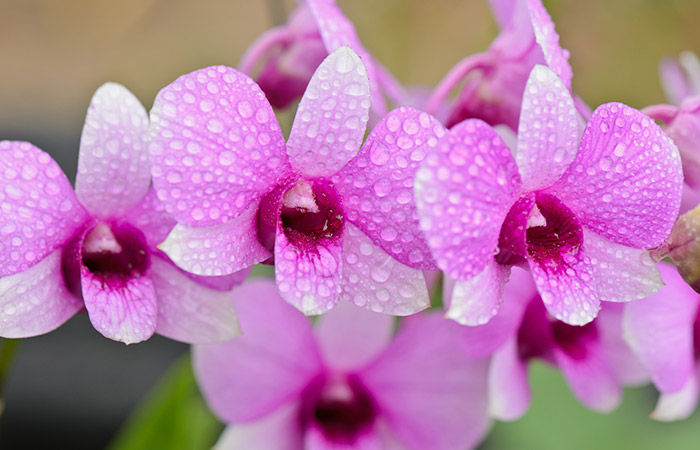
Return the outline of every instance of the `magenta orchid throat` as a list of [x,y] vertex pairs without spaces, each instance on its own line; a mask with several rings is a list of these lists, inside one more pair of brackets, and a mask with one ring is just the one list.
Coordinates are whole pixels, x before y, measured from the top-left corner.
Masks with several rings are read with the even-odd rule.
[[[640,110],[613,101],[591,109],[573,91],[569,51],[561,47],[551,18],[539,0],[490,0],[500,33],[486,52],[463,59],[433,88],[404,88],[361,43],[356,30],[333,0],[303,0],[283,25],[269,30],[253,43],[236,69],[221,64],[182,75],[159,92],[149,113],[124,86],[108,82],[94,93],[81,135],[75,189],[50,155],[27,142],[0,140],[0,337],[23,338],[48,333],[83,311],[96,330],[106,338],[132,345],[156,334],[193,344],[193,364],[204,398],[226,427],[217,449],[356,449],[461,450],[474,447],[486,436],[492,420],[514,421],[526,413],[532,400],[528,377],[529,362],[539,359],[560,371],[575,398],[589,409],[608,413],[620,403],[624,387],[652,381],[662,394],[652,417],[663,421],[685,418],[695,410],[700,390],[700,298],[694,290],[700,283],[700,61],[690,53],[662,63],[662,77],[672,105],[656,105]],[[296,112],[286,139],[275,111],[295,106]],[[256,264],[274,266],[274,279],[245,279]]]

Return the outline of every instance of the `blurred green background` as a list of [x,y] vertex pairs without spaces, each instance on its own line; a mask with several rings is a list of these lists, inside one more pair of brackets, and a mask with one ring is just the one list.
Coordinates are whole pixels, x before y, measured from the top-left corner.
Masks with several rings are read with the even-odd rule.
[[[78,144],[85,111],[94,90],[106,80],[126,84],[149,108],[158,90],[180,75],[211,64],[235,65],[247,46],[270,25],[282,21],[294,5],[291,1],[261,0],[123,0],[119,1],[73,0],[0,0],[0,139],[28,139],[55,156],[69,175],[74,175]],[[563,46],[571,50],[575,89],[592,107],[606,101],[621,101],[638,108],[665,100],[658,81],[658,59],[687,50],[700,51],[700,0],[551,0],[545,2],[557,26]],[[589,412],[575,402],[558,374],[539,364],[533,369],[534,403],[529,413],[517,423],[496,425],[483,447],[491,449],[621,449],[700,449],[700,413],[680,423],[662,424],[647,419],[656,399],[652,388],[628,389],[622,408],[607,416]],[[404,83],[435,84],[460,58],[485,49],[497,32],[485,0],[338,0],[342,8],[354,22],[365,46]],[[143,448],[145,428],[159,434],[198,429],[206,436],[183,438],[173,434],[169,448],[195,448],[218,431],[198,402],[189,370],[180,364],[165,382],[180,388],[169,391],[161,386],[151,396],[155,403],[141,407],[139,417],[122,437],[118,448]],[[179,414],[176,427],[166,413]],[[188,399],[178,402],[168,398],[169,393]],[[197,416],[191,421],[187,411]]]

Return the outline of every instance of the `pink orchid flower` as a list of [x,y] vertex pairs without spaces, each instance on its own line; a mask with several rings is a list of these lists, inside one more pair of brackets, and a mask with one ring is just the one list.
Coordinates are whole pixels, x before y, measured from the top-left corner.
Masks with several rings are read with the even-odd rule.
[[438,150],[428,155],[417,173],[416,190],[421,225],[439,267],[456,281],[447,316],[468,325],[483,324],[496,314],[502,302],[502,290],[512,264],[522,264],[531,270],[546,308],[552,316],[571,325],[584,325],[596,317],[601,301],[623,302],[648,296],[662,286],[658,270],[646,249],[660,245],[668,235],[678,214],[682,181],[680,158],[674,144],[653,121],[638,111],[616,102],[598,106],[580,137],[573,99],[564,83],[546,66],[536,66],[527,82],[518,132],[515,157],[493,129],[479,119],[469,119],[455,126],[440,142]]
[[344,303],[320,318],[313,329],[308,319],[281,299],[273,281],[256,279],[237,289],[235,303],[240,316],[243,334],[226,343],[193,346],[193,363],[197,379],[209,406],[229,426],[220,439],[217,449],[295,450],[340,448],[438,450],[466,449],[475,446],[487,431],[487,358],[468,358],[454,345],[460,326],[433,314],[422,314],[406,320],[392,340],[393,318]]
[[348,47],[341,47],[325,59],[311,80],[299,106],[287,143],[263,92],[249,77],[229,67],[211,67],[183,76],[160,92],[151,111],[152,158],[154,185],[166,208],[179,222],[161,247],[182,269],[201,275],[221,275],[237,271],[262,261],[274,262],[276,281],[283,297],[308,315],[329,311],[341,297],[373,310],[401,316],[414,313],[430,305],[422,269],[436,269],[420,229],[413,194],[413,177],[427,150],[435,146],[445,130],[433,117],[409,107],[393,110],[374,129],[361,148],[370,104],[369,83],[360,58]]
[[108,338],[130,344],[148,339],[155,332],[184,342],[214,342],[229,339],[238,333],[236,314],[229,290],[245,278],[246,272],[216,279],[193,277],[181,271],[156,247],[167,235],[175,222],[167,216],[151,188],[146,139],[148,116],[140,102],[123,86],[109,83],[102,86],[93,97],[82,133],[75,192],[55,161],[47,154],[27,142],[0,141],[0,171],[2,175],[0,193],[0,312],[0,336],[14,338],[34,336],[52,331],[85,307],[95,329]]
[[523,270],[515,268],[504,291],[505,302],[498,315],[485,325],[472,327],[462,327],[460,342],[471,357],[492,356],[489,375],[489,412],[495,419],[508,421],[517,420],[528,410],[532,395],[528,380],[528,365],[534,360],[544,361],[560,370],[575,397],[588,408],[602,412],[612,411],[619,403],[621,398],[621,385],[644,384],[648,379],[646,372],[624,341],[622,334],[622,305],[606,303],[595,320],[583,326],[573,326],[557,320],[546,312],[531,275]]
[[652,118],[665,123],[664,130],[672,139],[678,148],[682,159],[685,184],[681,212],[685,212],[693,208],[700,203],[700,61],[694,53],[684,52],[678,62],[672,59],[662,60],[661,69],[661,77],[663,86],[671,105],[655,105],[647,107],[642,111]]
[[274,108],[285,108],[303,94],[313,74],[322,61],[331,53],[343,46],[349,46],[360,56],[366,68],[370,82],[371,100],[371,114],[379,119],[387,113],[387,105],[384,94],[395,100],[404,96],[402,87],[384,67],[376,61],[361,43],[353,24],[343,13],[334,0],[302,0],[284,25],[271,29],[259,37],[244,54],[238,66],[240,71],[249,75],[254,73],[256,66],[263,65],[255,80]]
[[700,296],[686,284],[672,265],[661,263],[660,269],[666,285],[648,298],[625,305],[623,324],[624,335],[630,346],[651,375],[651,379],[661,394],[652,417],[659,420],[668,421],[686,418],[695,410],[700,393]]
[[[491,7],[501,32],[486,52],[470,56],[458,63],[435,88],[425,107],[426,112],[433,114],[445,109],[444,104],[449,93],[461,82],[466,81],[455,102],[447,110],[445,122],[449,128],[468,118],[478,118],[494,126],[503,124],[515,130],[518,126],[519,115],[526,82],[531,71],[536,64],[546,65],[558,75],[567,89],[571,90],[572,71],[568,61],[569,52],[561,47],[552,20],[540,0],[489,0]],[[585,113],[587,109],[581,102],[581,110]]]

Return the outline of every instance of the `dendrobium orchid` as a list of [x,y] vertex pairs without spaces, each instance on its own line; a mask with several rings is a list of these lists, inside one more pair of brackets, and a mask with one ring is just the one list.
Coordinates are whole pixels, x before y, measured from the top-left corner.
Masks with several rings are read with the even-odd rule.
[[313,76],[302,99],[286,144],[270,105],[259,87],[247,75],[223,66],[203,69],[180,78],[159,93],[151,113],[151,149],[154,185],[166,208],[179,222],[161,247],[182,269],[201,275],[225,275],[263,261],[274,262],[276,282],[283,297],[306,314],[319,314],[330,310],[341,297],[372,310],[398,315],[412,314],[428,306],[429,301],[422,269],[436,269],[419,227],[412,186],[414,174],[426,151],[435,146],[445,130],[433,117],[407,107],[391,111],[374,129],[360,149],[368,117],[370,98],[368,77],[358,55],[348,47],[342,47],[326,58]]
[[[461,82],[465,82],[456,100],[448,108],[446,123],[449,128],[468,118],[478,118],[494,126],[502,124],[517,130],[522,100],[526,82],[531,71],[536,64],[546,65],[556,73],[566,88],[571,91],[572,71],[568,61],[569,52],[561,47],[551,18],[540,0],[489,0],[490,5],[501,32],[486,52],[469,56],[457,64],[438,85],[427,102],[425,110],[434,115],[445,108],[445,101],[451,91]],[[584,113],[587,107],[581,104],[581,108]]]
[[371,113],[378,119],[387,113],[387,105],[384,95],[397,100],[403,96],[403,89],[387,70],[377,62],[361,43],[353,24],[343,13],[334,0],[301,0],[286,24],[267,31],[256,40],[246,52],[237,67],[240,71],[249,75],[253,74],[257,65],[263,65],[255,79],[273,107],[278,108],[285,108],[302,95],[316,69],[327,56],[342,46],[349,46],[360,56],[366,69],[370,84],[371,102]]
[[588,408],[603,412],[611,411],[618,405],[621,398],[621,385],[645,383],[648,379],[646,372],[624,341],[622,335],[622,305],[606,303],[595,320],[583,326],[573,326],[557,320],[547,313],[530,274],[518,268],[514,268],[511,278],[504,291],[505,302],[498,315],[485,325],[473,327],[463,327],[460,342],[471,357],[492,355],[489,377],[489,412],[494,419],[510,421],[520,418],[528,409],[531,401],[531,392],[528,380],[528,365],[533,360],[544,361],[560,370],[575,397]]
[[662,82],[671,105],[656,105],[647,107],[643,111],[652,118],[665,123],[664,130],[678,147],[682,159],[684,178],[687,188],[684,192],[681,212],[685,212],[697,206],[700,201],[700,61],[694,53],[686,52],[681,55],[679,62],[671,59],[664,60],[661,65],[661,74]]
[[345,303],[323,316],[313,329],[308,319],[281,299],[272,280],[254,280],[237,289],[235,303],[240,315],[243,334],[226,343],[193,346],[193,364],[198,382],[210,407],[228,426],[218,443],[217,449],[291,450],[352,448],[373,449],[451,450],[473,448],[487,431],[487,358],[469,358],[454,344],[461,327],[434,314],[423,314],[407,319],[392,340],[393,318]]
[[148,339],[154,332],[185,342],[215,342],[232,338],[239,331],[230,291],[247,273],[212,279],[191,276],[181,271],[156,247],[175,224],[167,215],[151,189],[146,138],[148,119],[145,109],[127,89],[120,85],[109,83],[102,86],[93,97],[82,133],[75,192],[55,161],[47,154],[27,142],[0,141],[0,209],[0,310],[0,336],[13,338],[34,336],[52,331],[85,307],[95,329],[108,338],[130,344]]
[[468,325],[484,324],[497,312],[502,300],[501,292],[511,266],[518,263],[530,268],[546,308],[552,316],[570,325],[584,325],[596,317],[601,301],[622,302],[646,297],[660,288],[661,280],[656,267],[647,250],[664,243],[678,214],[682,184],[680,157],[673,143],[651,119],[633,108],[617,103],[604,104],[597,108],[580,137],[574,103],[565,84],[546,66],[535,66],[528,80],[519,125],[515,157],[493,129],[479,119],[469,119],[457,125],[440,141],[437,150],[427,155],[416,176],[416,192],[421,224],[438,265],[450,277],[456,279],[448,316]]
[[690,288],[671,265],[661,262],[660,268],[665,285],[658,292],[647,298],[624,305],[623,328],[625,338],[639,359],[649,372],[653,383],[662,394],[651,417],[660,420],[667,421],[687,418],[696,408],[700,392],[700,295]]

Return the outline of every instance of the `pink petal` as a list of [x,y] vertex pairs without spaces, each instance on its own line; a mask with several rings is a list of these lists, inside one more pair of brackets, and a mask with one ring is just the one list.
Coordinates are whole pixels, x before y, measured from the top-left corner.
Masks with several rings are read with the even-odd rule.
[[623,333],[623,323],[624,305],[617,303],[603,303],[601,310],[595,321],[601,341],[603,353],[615,376],[623,385],[631,385],[638,386],[649,382],[649,374],[624,340]]
[[333,308],[338,301],[341,290],[341,279],[344,265],[342,256],[343,250],[342,238],[321,239],[315,243],[291,241],[284,232],[280,221],[277,231],[275,242],[275,277],[280,294],[285,300],[307,315],[323,314]]
[[462,280],[471,278],[481,272],[492,258],[497,247],[501,227],[510,207],[516,199],[521,183],[512,155],[499,136],[484,122],[473,119],[465,121],[451,129],[438,146],[439,151],[433,152],[427,156],[417,173],[415,188],[421,227],[425,233],[428,244],[439,267],[453,278]]
[[259,87],[247,76],[231,68],[220,66],[206,68],[182,76],[162,90],[155,99],[149,129],[153,183],[168,212],[186,225],[211,226],[236,217],[252,204],[258,201],[265,192],[289,174],[284,140],[278,123],[270,106]]
[[61,250],[56,250],[27,270],[0,279],[0,335],[4,338],[21,338],[39,335],[50,332],[65,322],[83,307],[83,302],[67,290],[64,280],[61,265]]
[[76,193],[80,201],[90,213],[101,218],[118,217],[136,205],[148,192],[151,180],[148,152],[146,141],[148,122],[148,114],[140,102],[127,88],[115,83],[105,83],[93,95],[82,132],[76,180]]
[[686,419],[694,412],[697,406],[700,395],[700,369],[696,368],[695,372],[691,375],[681,389],[671,393],[662,393],[659,398],[655,409],[650,416],[652,419],[663,421],[672,421]]
[[482,272],[467,281],[453,281],[449,287],[446,282],[444,293],[446,300],[447,309],[445,316],[463,325],[472,326],[484,325],[497,314],[503,301],[503,288],[508,278],[510,267],[500,265],[492,258]]
[[658,268],[647,250],[641,250],[614,243],[583,227],[585,252],[591,263],[599,298],[608,302],[624,302],[648,297],[658,291],[663,285]]
[[159,247],[180,267],[187,271],[198,275],[211,276],[219,276],[234,273],[269,258],[272,254],[259,243],[257,231],[257,208],[253,205],[231,221],[217,225],[205,227],[192,227],[182,224],[177,224],[165,241]]
[[555,30],[554,23],[543,5],[541,0],[527,0],[530,14],[537,44],[540,46],[547,66],[553,70],[562,81],[567,89],[571,89],[572,70],[568,60],[570,55],[568,51],[562,48],[559,43],[559,37]]
[[494,355],[489,370],[489,413],[491,417],[503,421],[513,421],[519,419],[528,409],[530,405],[532,394],[529,384],[526,362],[522,360],[518,354],[517,338],[514,334]]
[[121,277],[105,278],[100,275],[93,274],[86,266],[81,264],[80,273],[83,298],[90,320],[95,329],[107,338],[129,344],[136,343],[149,339],[155,331],[158,310],[153,281],[149,275],[137,277]]
[[220,292],[201,285],[192,280],[179,270],[171,262],[154,255],[151,259],[151,277],[157,301],[156,332],[169,338],[189,343],[212,343],[224,341],[232,338],[240,333],[238,322],[231,292]]
[[684,52],[678,60],[671,58],[664,58],[659,65],[661,83],[665,93],[670,102],[678,107],[686,98],[700,93],[700,85],[693,87],[693,79],[691,71],[693,65],[698,67],[697,79],[696,82],[700,84],[700,64],[696,55],[690,52]]
[[411,322],[411,326],[401,329],[390,346],[378,360],[359,375],[373,394],[394,433],[408,448],[442,450],[474,447],[484,435],[488,426],[486,389],[487,361],[467,358],[454,343],[461,325],[434,315],[427,315]]
[[361,43],[353,24],[343,13],[337,5],[334,0],[305,0],[305,4],[308,6],[316,21],[320,33],[329,54],[343,46],[349,46],[362,60],[366,68],[370,84],[371,106],[373,113],[379,117],[383,116],[386,112],[387,107],[379,85],[378,75],[374,60],[370,54]]
[[649,370],[652,380],[661,392],[673,392],[681,389],[691,376],[694,369],[693,324],[697,315],[700,298],[682,279],[673,266],[663,263],[660,268],[666,286],[656,293],[647,298],[626,304],[623,320],[624,335],[627,342],[645,367]]
[[193,350],[193,364],[199,385],[209,405],[218,416],[227,423],[255,420],[264,417],[299,395],[321,368],[320,356],[309,321],[281,299],[273,280],[258,279],[248,282],[236,290],[234,303],[238,312],[243,334],[225,343],[210,345],[194,345]]
[[350,223],[346,223],[343,239],[343,268],[341,288],[341,297],[362,307],[386,314],[403,316],[413,314],[430,306],[430,301],[425,278],[421,270],[410,268],[395,260],[372,242],[361,230]]
[[[327,436],[324,431],[315,427],[307,429],[304,443],[303,450],[386,450],[385,443],[381,441],[386,437],[391,438],[391,435],[384,436],[371,429],[356,437],[355,442],[337,442]],[[404,448],[399,446],[397,450],[401,450]]]
[[344,198],[344,206],[348,220],[354,223],[380,247],[401,263],[418,269],[431,270],[436,268],[425,239],[419,228],[413,189],[415,173],[426,154],[434,151],[438,141],[445,133],[444,127],[432,116],[409,107],[402,107],[392,111],[375,126],[359,153],[333,178],[339,191]]
[[80,204],[69,182],[56,162],[46,153],[29,143],[16,141],[0,141],[0,171],[4,174],[0,186],[0,276],[5,276],[26,270],[36,264],[71,238],[82,224],[88,220],[88,215]]
[[315,328],[324,362],[335,370],[356,370],[370,362],[381,353],[391,340],[394,326],[394,320],[392,316],[373,312],[358,307],[349,302],[340,302],[335,308],[320,318]]
[[123,219],[137,228],[144,234],[149,245],[154,247],[163,242],[176,224],[176,220],[165,211],[165,205],[158,198],[155,189],[151,188],[138,204],[124,215]]
[[298,107],[287,145],[287,152],[292,166],[295,171],[307,177],[323,177],[333,175],[357,154],[362,143],[368,118],[369,104],[369,84],[365,67],[356,53],[348,47],[342,47],[329,55],[318,68],[311,79]]
[[226,427],[213,450],[239,450],[243,449],[268,450],[300,450],[303,446],[303,430],[299,423],[299,405],[293,402],[284,405],[259,420],[249,423],[237,423]]
[[[486,324],[478,326],[465,326],[460,330],[459,344],[468,355],[474,357],[482,357],[489,356],[502,346],[507,340],[516,335],[520,326],[526,306],[535,298],[539,301],[539,296],[531,274],[515,266],[511,272],[508,281],[503,289],[503,304],[496,315]],[[448,284],[446,283],[445,294]]]
[[552,70],[545,66],[536,65],[531,72],[525,88],[518,130],[518,143],[516,157],[525,190],[532,191],[547,187],[559,179],[575,158],[578,146],[579,136],[577,118],[573,100],[567,88]]
[[681,200],[682,176],[679,154],[673,143],[653,121],[638,111],[622,104],[608,103],[597,108],[585,129],[576,158],[558,183],[549,189],[575,212],[581,223],[598,234],[616,243],[635,248],[652,248],[661,244],[668,235],[677,216]]
[[602,412],[608,412],[614,409],[620,402],[622,392],[619,384],[602,348],[600,340],[592,340],[586,343],[586,356],[582,358],[577,355],[571,355],[560,347],[554,347],[554,354],[555,360],[576,398],[583,404],[591,409]]
[[500,29],[504,28],[508,25],[512,18],[512,14],[516,9],[516,4],[521,0],[488,0],[489,5],[495,20]]
[[570,325],[583,325],[593,320],[596,316],[600,308],[600,299],[596,289],[592,265],[584,250],[580,250],[575,254],[564,255],[562,260],[553,267],[545,261],[538,261],[534,259],[527,259],[539,292],[548,312],[558,319]]

